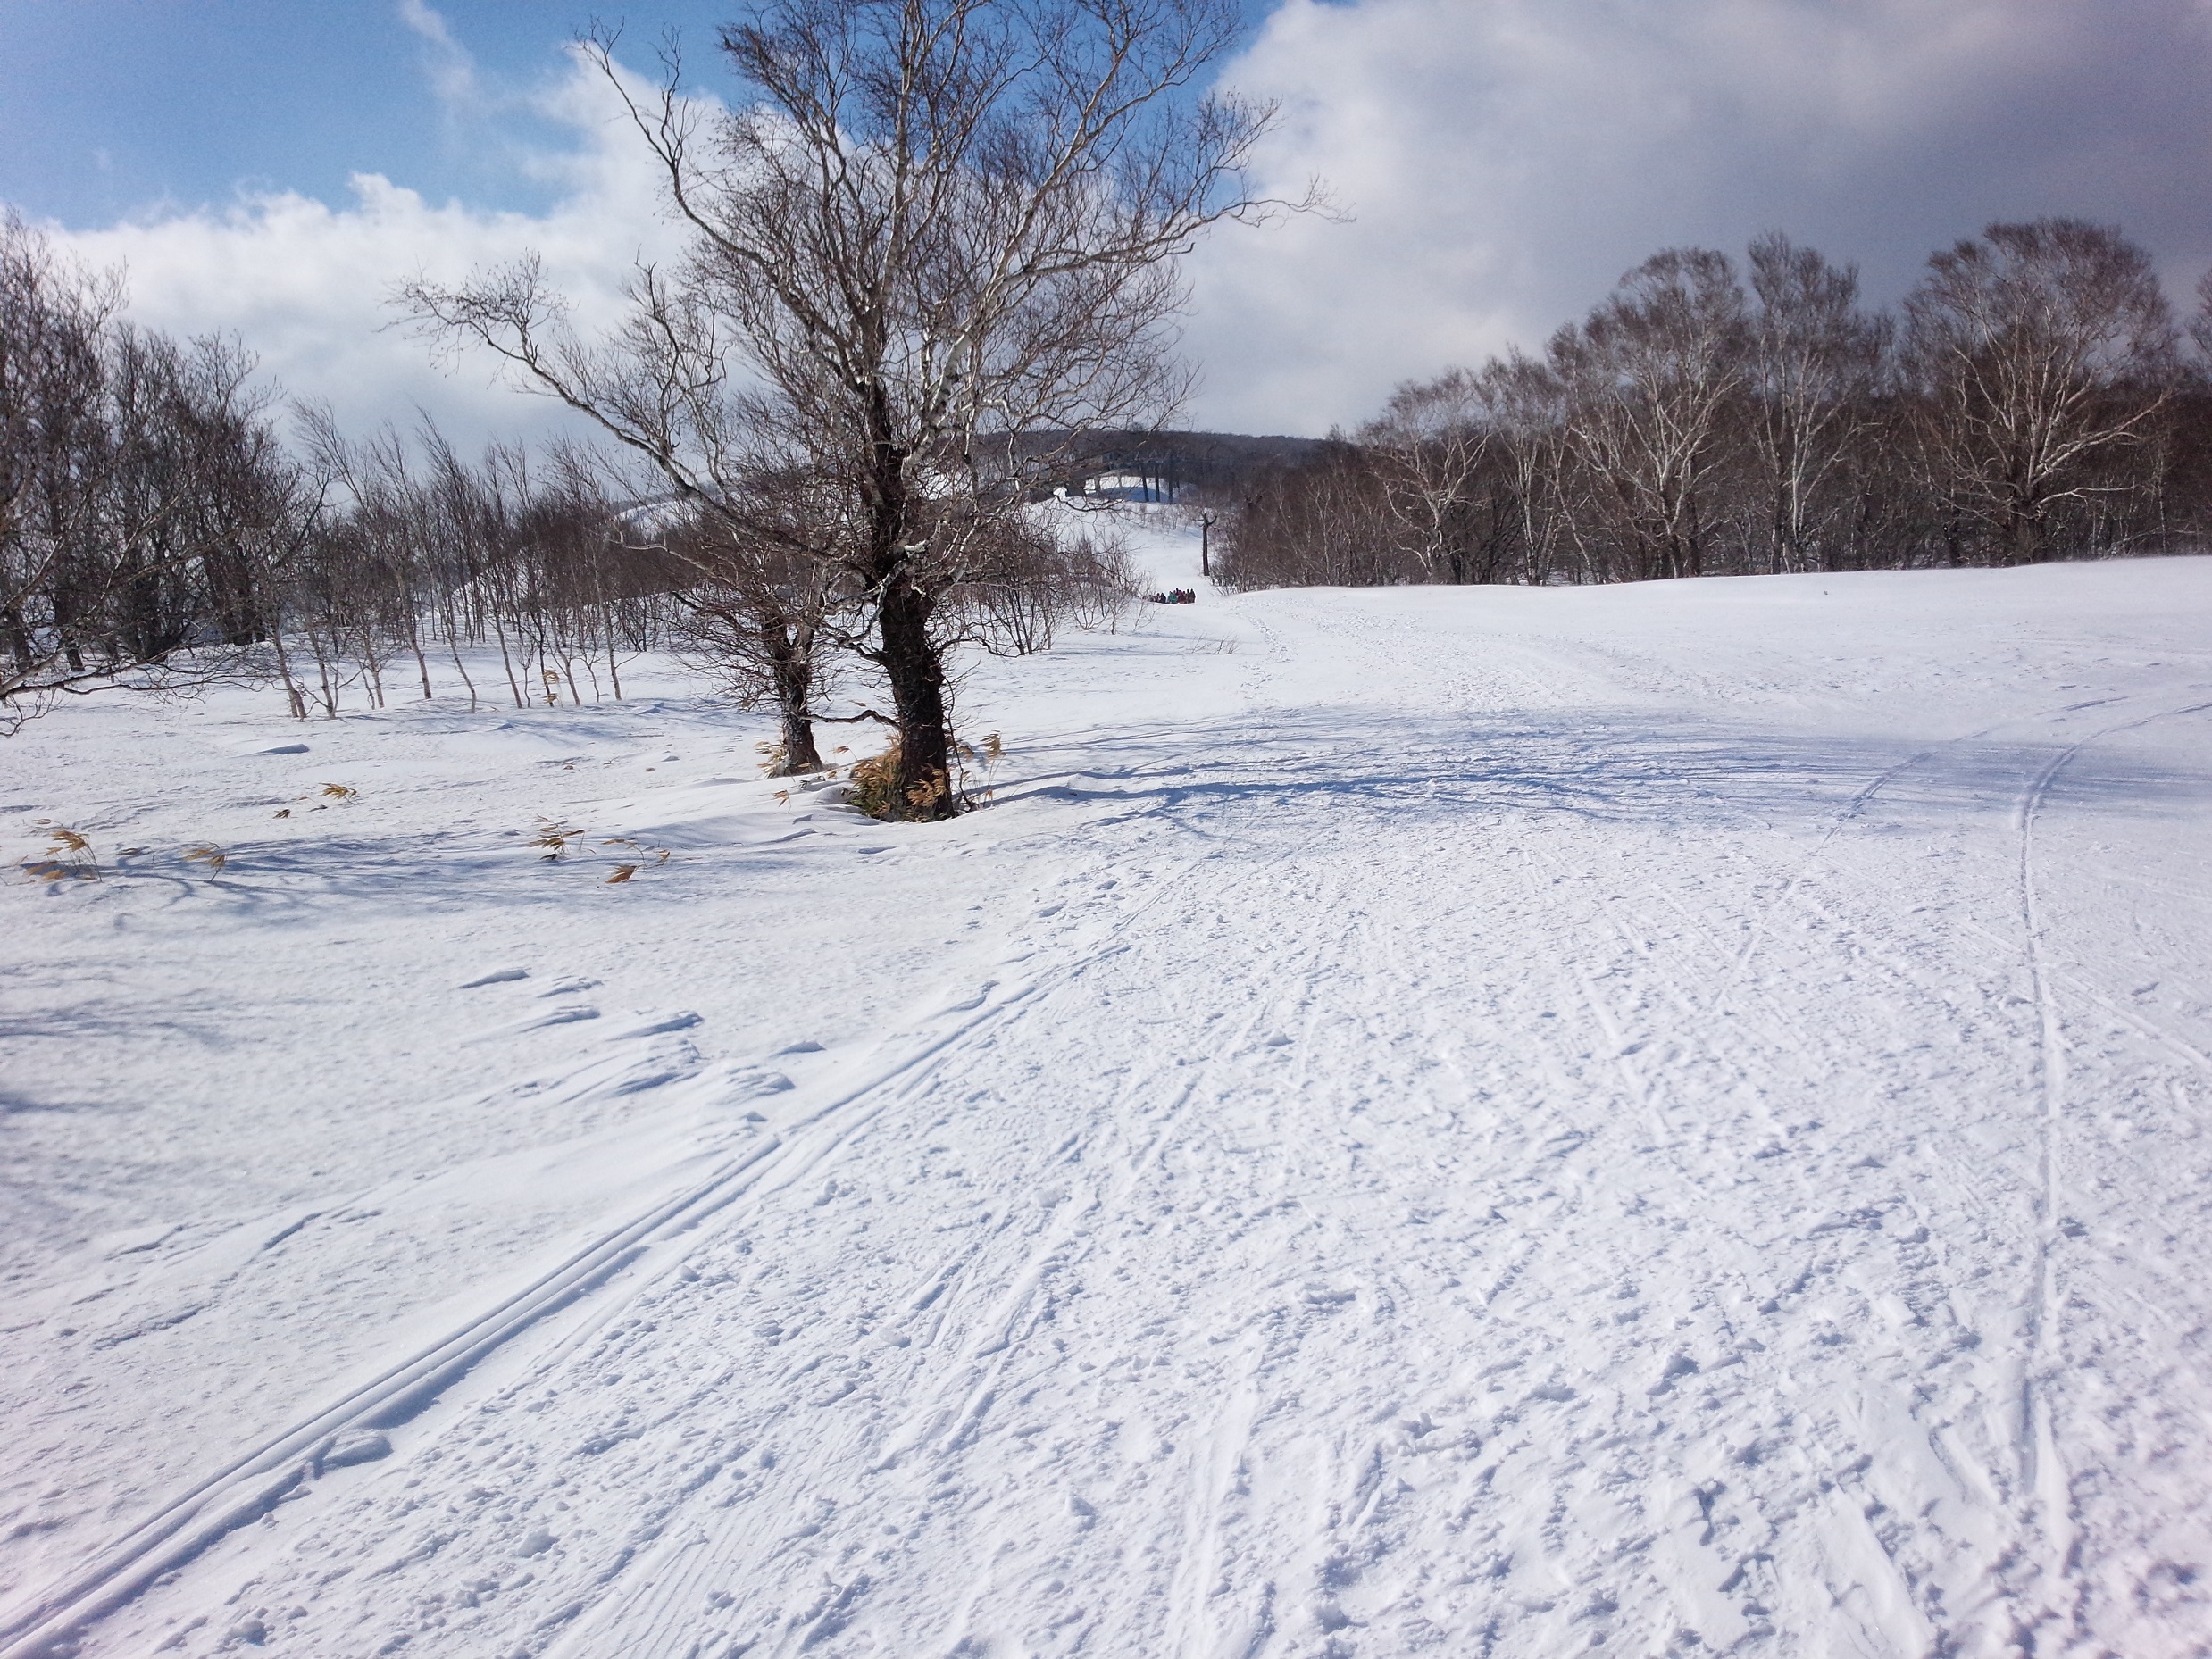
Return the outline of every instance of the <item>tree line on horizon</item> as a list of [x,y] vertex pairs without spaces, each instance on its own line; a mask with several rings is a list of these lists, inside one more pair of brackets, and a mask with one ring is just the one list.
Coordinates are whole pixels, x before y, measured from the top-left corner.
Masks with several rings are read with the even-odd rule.
[[497,643],[508,693],[519,704],[580,696],[578,685],[657,639],[664,574],[643,548],[626,548],[591,470],[573,450],[535,458],[519,446],[495,446],[480,463],[466,462],[431,429],[412,442],[392,432],[352,443],[320,408],[285,410],[239,344],[215,336],[182,341],[122,319],[120,278],[71,266],[18,216],[0,217],[0,729],[15,729],[59,696],[118,686],[174,688],[237,678],[273,679],[285,688],[294,715],[335,714],[349,694],[373,707],[409,682],[432,696],[432,661],[477,698],[462,648]]
[[[237,342],[214,336],[182,341],[122,319],[120,277],[73,267],[20,217],[0,217],[0,733],[15,729],[61,695],[121,686],[173,689],[233,679],[274,679],[298,719],[445,692],[530,708],[621,697],[622,664],[655,647],[684,655],[739,701],[814,707],[828,674],[789,625],[810,604],[825,617],[835,606],[782,547],[764,547],[757,520],[770,510],[802,519],[806,503],[792,479],[750,479],[755,540],[735,546],[674,494],[616,471],[586,446],[493,442],[478,459],[464,458],[432,423],[349,439],[324,406],[283,404]],[[945,628],[1014,654],[1046,649],[1059,627],[1103,621],[1134,583],[1102,540],[1005,534],[969,563],[946,598]],[[802,729],[794,763],[818,764]]]
[[2212,524],[2212,277],[2187,329],[2179,325],[2146,253],[2116,230],[2072,218],[1998,224],[1936,254],[1895,313],[1864,306],[1857,271],[1774,232],[1753,242],[1743,265],[1711,248],[1670,248],[1637,265],[1582,321],[1561,327],[1537,354],[1520,350],[1398,387],[1379,416],[1298,461],[1248,479],[1216,529],[1216,575],[1233,590],[1290,585],[1606,582],[1711,575],[2010,564],[2200,548]]

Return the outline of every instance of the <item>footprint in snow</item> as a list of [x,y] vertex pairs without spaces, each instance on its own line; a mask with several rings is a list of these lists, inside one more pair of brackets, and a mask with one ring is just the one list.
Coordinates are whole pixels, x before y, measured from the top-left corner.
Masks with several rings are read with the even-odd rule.
[[688,1030],[703,1023],[703,1017],[694,1011],[680,1011],[663,1016],[647,1018],[646,1022],[610,1035],[608,1041],[623,1041]]
[[724,1080],[730,1091],[729,1101],[733,1104],[791,1090],[795,1087],[790,1079],[779,1072],[755,1066],[739,1065],[730,1067],[724,1074]]
[[540,1014],[480,1031],[463,1040],[463,1046],[501,1040],[538,1030],[600,1018],[599,1010],[588,1006],[569,1005],[547,1011]]
[[457,988],[464,989],[476,988],[490,985],[519,981],[529,978],[529,970],[520,967],[505,967],[488,971],[462,983]]
[[377,1461],[390,1455],[392,1447],[388,1438],[383,1433],[366,1430],[355,1430],[340,1434],[319,1459],[323,1469],[350,1466]]

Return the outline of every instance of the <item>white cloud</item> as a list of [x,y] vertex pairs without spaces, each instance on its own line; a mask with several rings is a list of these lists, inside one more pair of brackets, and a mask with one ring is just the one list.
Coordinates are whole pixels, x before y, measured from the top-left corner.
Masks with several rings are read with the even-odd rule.
[[[1348,5],[1288,0],[1230,75],[1242,89],[1281,100],[1284,121],[1263,156],[1264,184],[1289,195],[1319,173],[1353,218],[1221,231],[1199,250],[1187,342],[1205,377],[1191,418],[1233,429],[1315,432],[1372,413],[1393,382],[1520,341],[1532,346],[1598,298],[1623,271],[1660,246],[1693,242],[1734,248],[1770,227],[1863,263],[1878,298],[1901,292],[1928,252],[1995,219],[2066,212],[2122,224],[2165,261],[2178,293],[2212,255],[2212,40],[2199,0],[1365,0]],[[480,360],[448,375],[391,321],[389,290],[418,271],[447,278],[537,248],[588,326],[609,319],[632,260],[673,251],[649,159],[609,90],[582,66],[525,99],[487,88],[438,15],[420,0],[401,0],[449,111],[503,161],[547,190],[553,205],[531,214],[434,204],[381,176],[357,177],[352,202],[334,206],[288,193],[65,238],[91,260],[129,262],[134,313],[172,331],[236,330],[293,392],[330,400],[355,428],[424,406],[470,436],[554,423],[550,406],[493,387]],[[514,134],[549,122],[563,142],[531,146]]]
[[1231,75],[1241,90],[1280,100],[1284,118],[1263,160],[1265,182],[1281,194],[1321,173],[1354,221],[1298,221],[1264,233],[1224,232],[1201,250],[1189,343],[1206,369],[1197,418],[1240,429],[1315,431],[1370,413],[1393,382],[1519,342],[1531,346],[1591,304],[1625,269],[1662,246],[1694,242],[1737,250],[1761,229],[1776,227],[1865,268],[1870,289],[1885,300],[1904,289],[1926,254],[1999,218],[2068,213],[2120,224],[2188,278],[2212,255],[2212,116],[2202,96],[2212,48],[2198,0],[1370,0],[1350,6],[1289,0]]
[[388,419],[410,425],[417,406],[430,411],[455,435],[472,441],[489,435],[569,429],[569,418],[552,404],[497,385],[492,363],[480,356],[441,363],[401,326],[389,302],[396,285],[419,275],[449,280],[535,250],[586,331],[609,323],[618,313],[622,282],[639,258],[668,258],[680,242],[660,214],[656,175],[611,88],[580,62],[563,80],[531,99],[531,113],[573,136],[573,147],[533,155],[531,171],[556,185],[556,202],[544,213],[484,211],[455,201],[438,204],[379,174],[355,174],[350,202],[336,206],[293,192],[251,196],[230,208],[146,219],[94,231],[54,232],[56,240],[92,264],[126,266],[131,316],[174,333],[236,332],[289,394],[330,403],[345,427],[360,431]]
[[431,86],[438,97],[450,106],[472,104],[481,98],[482,91],[472,56],[454,39],[442,15],[421,0],[399,0],[397,13],[402,24],[427,44]]

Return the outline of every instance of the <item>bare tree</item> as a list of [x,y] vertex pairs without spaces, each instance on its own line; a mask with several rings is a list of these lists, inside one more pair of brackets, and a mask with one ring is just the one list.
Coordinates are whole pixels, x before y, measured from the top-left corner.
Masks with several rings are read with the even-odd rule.
[[1384,500],[1395,521],[1411,539],[1411,548],[1427,579],[1465,581],[1469,578],[1466,519],[1475,478],[1485,458],[1487,432],[1481,421],[1479,377],[1457,367],[1432,379],[1403,383],[1394,390],[1381,414],[1359,429],[1356,440],[1373,453],[1381,465]]
[[780,714],[780,738],[770,770],[773,776],[818,771],[824,765],[814,733],[821,700],[833,680],[829,624],[852,596],[824,531],[838,520],[835,489],[803,472],[756,475],[741,512],[710,513],[676,504],[626,514],[625,538],[666,548],[675,566],[671,619],[679,652],[714,677],[745,706],[771,703]]
[[1769,571],[1782,571],[1836,568],[1850,504],[1846,485],[1849,461],[1879,413],[1877,394],[1891,330],[1883,320],[1866,317],[1859,309],[1857,267],[1838,267],[1776,232],[1755,239],[1749,249],[1750,285],[1758,303],[1749,329],[1747,424],[1752,454],[1765,498],[1765,528]]
[[1674,249],[1657,254],[1624,276],[1619,288],[1579,327],[1559,330],[1547,349],[1551,368],[1568,389],[1571,404],[1565,439],[1583,477],[1585,513],[1633,574],[1642,578],[1700,575],[1718,504],[1712,476],[1724,461],[1727,415],[1742,381],[1747,307],[1730,259],[1710,249]]
[[[1147,425],[1181,395],[1169,324],[1181,300],[1175,262],[1208,224],[1256,212],[1240,170],[1271,112],[1194,88],[1234,38],[1239,12],[1230,0],[758,0],[719,40],[740,93],[734,113],[709,117],[684,96],[673,51],[657,98],[630,109],[694,246],[680,270],[639,272],[632,325],[613,352],[592,352],[567,336],[536,268],[528,265],[451,289],[417,284],[405,296],[418,317],[501,353],[532,382],[587,413],[714,513],[734,509],[745,479],[798,463],[835,479],[847,498],[828,539],[864,605],[865,625],[848,638],[887,681],[899,738],[895,794],[911,817],[951,813],[943,606],[1023,491],[992,459],[991,435]],[[609,37],[585,46],[622,96]]]
[[2014,565],[2045,555],[2054,508],[2125,487],[2098,471],[2097,463],[2151,438],[2171,396],[2176,339],[2172,314],[2146,254],[2115,229],[2056,218],[1997,225],[1930,258],[1928,273],[1904,303],[1906,356],[1920,393],[1921,439],[1931,465],[1964,514],[1991,539],[1993,563]]
[[1502,359],[1493,359],[1481,370],[1476,386],[1492,461],[1517,521],[1521,580],[1544,583],[1554,577],[1565,521],[1558,508],[1565,450],[1566,388],[1548,364],[1514,348]]
[[1072,533],[1042,509],[1000,519],[990,541],[977,547],[970,579],[948,596],[947,610],[967,619],[966,637],[995,654],[1025,655],[1048,650],[1064,627],[1112,629],[1138,596],[1138,583],[1123,540],[1088,513],[1083,529]]
[[187,344],[115,321],[121,282],[67,268],[38,236],[13,217],[0,222],[0,626],[7,654],[0,672],[0,729],[13,729],[59,695],[118,686],[172,689],[262,671],[272,622],[263,602],[268,572],[296,549],[314,504],[275,438],[268,394],[252,385],[253,362],[234,344],[209,338]]

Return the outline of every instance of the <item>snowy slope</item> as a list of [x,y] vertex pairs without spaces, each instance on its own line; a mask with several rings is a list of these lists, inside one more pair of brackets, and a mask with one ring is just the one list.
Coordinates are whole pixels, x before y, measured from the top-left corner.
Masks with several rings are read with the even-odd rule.
[[[969,731],[1005,735],[990,807],[947,826],[889,829],[755,776],[761,727],[640,669],[631,702],[517,715],[440,702],[297,728],[269,696],[71,706],[0,750],[0,832],[26,857],[42,815],[84,828],[113,867],[100,881],[0,885],[0,1105],[7,1213],[0,1413],[0,1654],[540,1655],[1233,1655],[2212,1654],[2212,560],[1588,589],[1213,594],[1165,525],[1149,533],[1156,578],[1205,596],[1037,659],[979,664],[962,696]],[[541,815],[590,831],[584,852],[548,865],[523,845]]]

